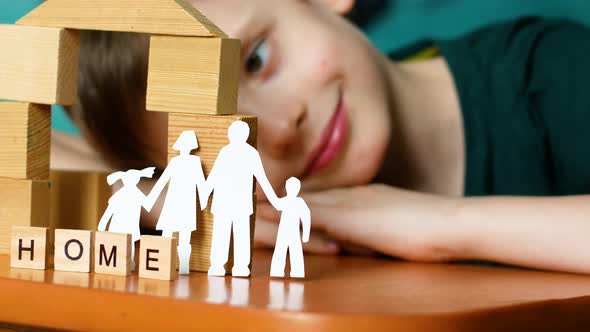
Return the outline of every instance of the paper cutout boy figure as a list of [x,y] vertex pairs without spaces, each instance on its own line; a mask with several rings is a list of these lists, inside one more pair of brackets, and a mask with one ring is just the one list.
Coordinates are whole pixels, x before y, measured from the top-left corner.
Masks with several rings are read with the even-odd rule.
[[221,276],[225,275],[224,265],[228,260],[230,237],[233,226],[234,243],[234,265],[232,271],[232,276],[246,277],[250,275],[250,217],[253,212],[253,194],[254,178],[257,179],[271,204],[277,208],[278,199],[265,173],[260,156],[255,148],[246,143],[250,133],[249,125],[242,121],[236,121],[230,125],[228,132],[229,144],[222,148],[207,179],[207,188],[213,191],[213,198],[211,211],[214,216],[214,220],[211,253],[211,264],[208,275]]
[[[292,177],[286,181],[287,196],[281,199],[279,203],[282,209],[282,213],[278,230],[277,238],[271,264],[271,277],[284,277],[284,273],[286,261],[287,249],[289,252],[291,270],[290,275],[293,278],[304,278],[305,274],[302,244],[301,241],[305,243],[309,242],[311,218],[309,208],[303,199],[297,196],[301,188],[301,183],[297,178]],[[303,229],[303,234],[301,237],[300,226],[300,221]]]
[[[150,167],[140,171],[138,170],[129,170],[125,172],[117,172],[112,174],[107,177],[107,184],[112,185],[121,179],[123,183],[123,187],[113,194],[109,200],[107,208],[100,220],[98,227],[98,231],[106,231],[108,226],[108,232],[125,233],[131,234],[132,238],[131,254],[132,268],[135,269],[135,242],[140,239],[140,219],[142,206],[146,207],[147,200],[146,197],[137,185],[142,177],[148,178],[152,178],[155,168]],[[109,226],[109,219],[111,221]]]
[[149,212],[164,188],[168,183],[168,189],[164,204],[156,228],[163,231],[163,236],[172,237],[174,232],[179,232],[178,252],[179,260],[179,274],[188,274],[192,247],[190,243],[192,231],[197,230],[197,218],[196,214],[197,190],[198,188],[201,210],[207,206],[207,197],[204,193],[206,184],[201,162],[198,156],[191,155],[191,151],[198,148],[198,142],[194,131],[183,131],[172,148],[180,152],[179,156],[172,158],[167,167],[153,188],[148,197]]

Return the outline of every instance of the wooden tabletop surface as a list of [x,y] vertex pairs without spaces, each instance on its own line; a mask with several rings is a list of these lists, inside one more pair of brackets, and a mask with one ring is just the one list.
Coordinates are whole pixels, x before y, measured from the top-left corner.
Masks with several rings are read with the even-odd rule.
[[0,322],[19,325],[90,331],[177,331],[190,329],[271,331],[304,330],[348,331],[352,330],[389,331],[484,331],[515,330],[556,331],[590,329],[590,276],[464,264],[421,264],[374,258],[306,256],[307,280],[294,281],[269,278],[270,251],[256,251],[252,278],[210,278],[204,273],[192,273],[172,282],[104,275],[66,272],[10,269],[8,256],[0,256]]

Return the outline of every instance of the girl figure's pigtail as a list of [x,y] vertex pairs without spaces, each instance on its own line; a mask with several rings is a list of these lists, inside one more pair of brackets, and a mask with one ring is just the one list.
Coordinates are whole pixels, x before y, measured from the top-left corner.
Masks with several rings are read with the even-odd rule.
[[120,180],[125,176],[125,172],[124,172],[121,171],[110,174],[107,178],[107,183],[112,186],[114,183]]
[[140,171],[140,177],[151,178],[153,177],[155,171],[155,167],[149,167]]

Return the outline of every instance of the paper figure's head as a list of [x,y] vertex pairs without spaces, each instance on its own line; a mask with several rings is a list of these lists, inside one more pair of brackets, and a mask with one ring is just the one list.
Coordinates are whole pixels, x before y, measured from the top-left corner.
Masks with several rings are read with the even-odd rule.
[[237,121],[233,122],[230,126],[228,130],[228,137],[231,143],[245,143],[248,138],[250,133],[250,129],[247,123],[242,121]]
[[301,187],[301,183],[300,180],[294,177],[292,177],[287,180],[286,184],[286,188],[287,196],[294,197],[298,195],[300,191]]
[[122,180],[125,186],[136,186],[139,182],[142,177],[152,178],[156,167],[150,167],[142,170],[138,170],[132,169],[125,172],[118,172],[111,174],[107,177],[107,181],[109,185],[113,185],[116,181]]
[[198,148],[198,143],[197,138],[195,132],[191,130],[192,131],[185,131],[181,133],[181,134],[173,146],[173,149],[177,151],[187,151],[189,152],[193,150]]

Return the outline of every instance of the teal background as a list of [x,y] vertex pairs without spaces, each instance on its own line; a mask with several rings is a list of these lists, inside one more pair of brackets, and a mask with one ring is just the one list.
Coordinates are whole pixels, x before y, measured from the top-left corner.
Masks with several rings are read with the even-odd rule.
[[[386,52],[408,45],[417,40],[428,38],[451,38],[493,22],[525,15],[537,15],[549,17],[568,18],[590,25],[590,0],[390,0],[390,7],[366,29],[369,36],[378,47]],[[42,2],[41,0],[0,0],[0,23],[12,23]],[[60,107],[53,107],[53,128],[70,133],[78,133],[77,129],[73,126]]]

